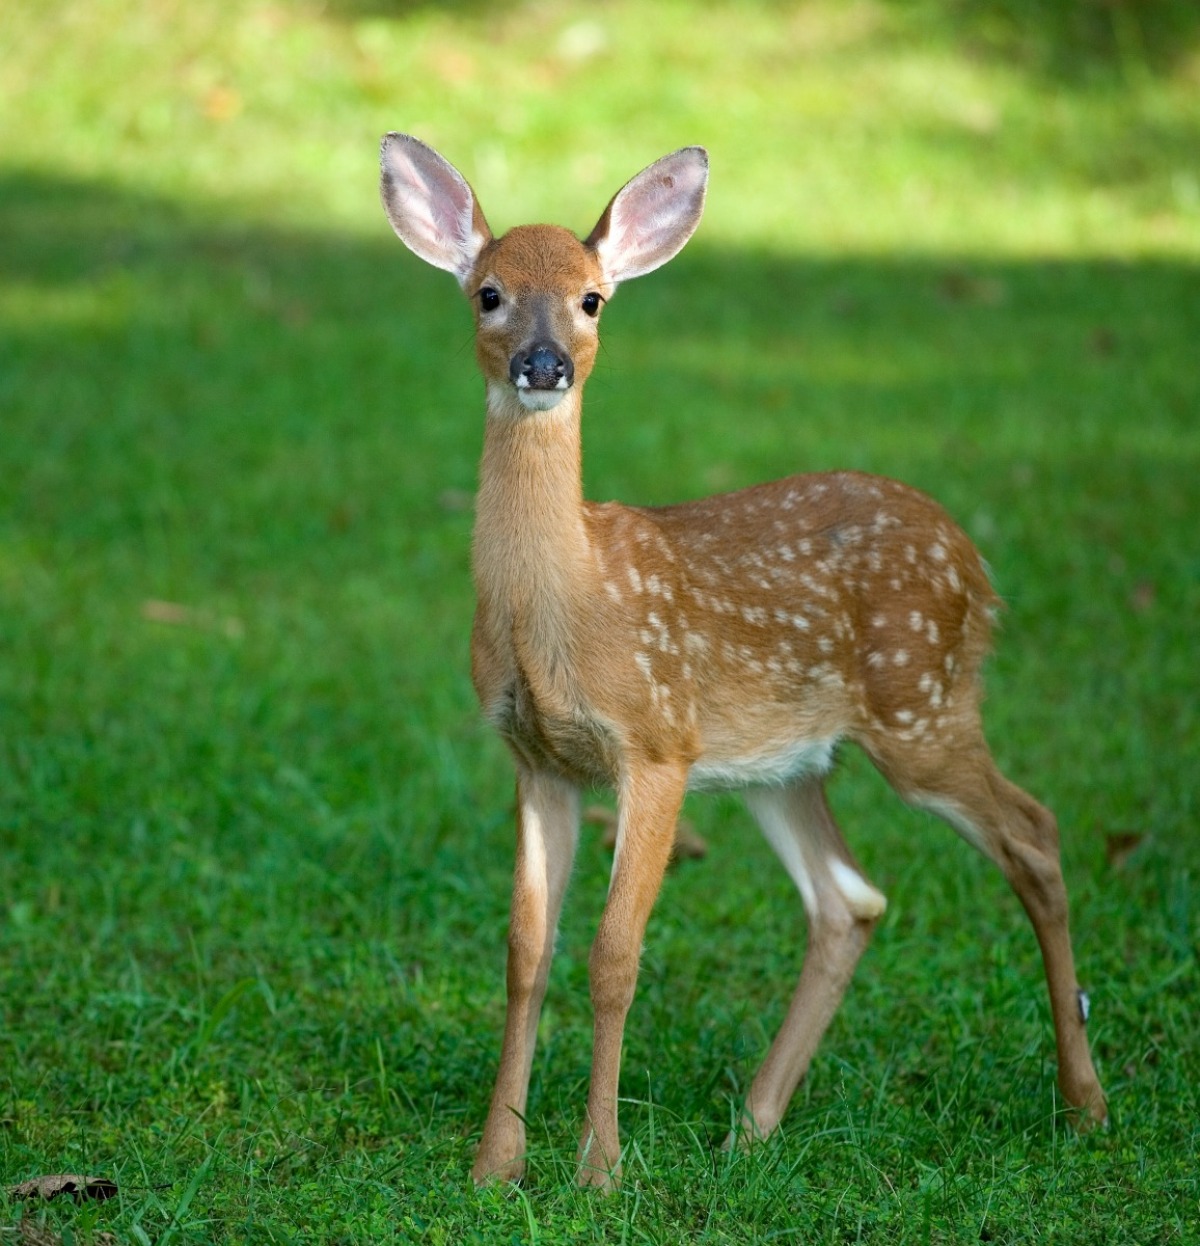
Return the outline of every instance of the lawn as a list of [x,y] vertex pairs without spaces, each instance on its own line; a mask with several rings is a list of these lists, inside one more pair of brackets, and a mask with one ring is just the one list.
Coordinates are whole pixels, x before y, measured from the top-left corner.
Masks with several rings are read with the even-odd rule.
[[[622,1242],[1155,1243],[1200,1241],[1199,872],[1200,369],[1200,15],[1187,0],[1054,5],[1036,0],[445,4],[397,0],[41,0],[6,13],[0,65],[0,1188],[49,1172],[108,1176],[120,1192],[106,1203],[0,1204],[0,1242],[127,1243]],[[450,277],[422,267],[392,236],[377,202],[377,142],[388,128],[428,138],[472,180],[495,227],[548,218],[584,232],[622,181],[668,149],[702,141],[712,156],[709,208],[681,257],[614,299],[584,418],[588,496],[659,504],[809,468],[856,467],[902,478],[940,497],[981,546],[1008,606],[989,673],[988,730],[1002,767],[1059,814],[1080,975],[1092,998],[1091,1040],[1114,1119],[1105,1134],[1075,1137],[1055,1096],[1053,1035],[1032,931],[1000,877],[940,823],[903,806],[853,752],[830,789],[835,810],[890,909],[778,1137],[744,1154],[718,1148],[791,994],[806,937],[799,899],[735,798],[688,800],[709,856],[673,871],[651,920],[622,1068],[625,1185],[609,1200],[573,1188],[574,1145],[591,1055],[586,959],[611,866],[597,830],[585,831],[534,1063],[526,1186],[474,1192],[468,1177],[499,1049],[512,826],[511,767],[478,715],[468,677],[470,513],[483,411],[466,309]]]

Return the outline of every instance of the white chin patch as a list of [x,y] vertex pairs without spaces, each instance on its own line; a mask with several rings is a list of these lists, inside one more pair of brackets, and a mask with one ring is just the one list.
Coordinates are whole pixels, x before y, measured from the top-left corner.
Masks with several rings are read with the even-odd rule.
[[522,407],[532,411],[549,411],[559,404],[567,391],[566,389],[547,390],[520,388],[516,392]]

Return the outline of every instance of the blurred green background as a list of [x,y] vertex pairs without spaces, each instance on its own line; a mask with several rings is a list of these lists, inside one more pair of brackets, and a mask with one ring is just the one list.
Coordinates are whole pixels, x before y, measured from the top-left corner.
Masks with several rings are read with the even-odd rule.
[[[0,63],[0,1180],[98,1168],[123,1187],[105,1208],[27,1211],[53,1235],[140,1241],[604,1240],[1169,1241],[1196,1235],[1196,623],[1200,597],[1200,8],[1186,0],[889,0],[729,3],[42,0],[4,11]],[[608,1203],[576,1196],[569,1181],[589,1048],[586,955],[609,868],[597,836],[585,838],[534,1072],[529,1191],[470,1195],[466,1176],[498,1052],[511,832],[509,763],[477,717],[468,678],[470,504],[483,415],[467,311],[450,278],[419,265],[392,236],[376,199],[378,139],[392,128],[429,140],[472,180],[494,229],[542,218],[587,231],[616,187],[666,150],[703,142],[713,167],[701,231],[672,266],[619,292],[585,409],[588,496],[663,503],[801,470],[851,466],[905,478],[940,497],[980,544],[1009,605],[990,679],[989,728],[1003,766],[1059,812],[1096,1052],[1118,1127],[1105,1139],[1068,1142],[1054,1113],[1053,1048],[1032,936],[1001,881],[939,825],[903,809],[854,756],[833,793],[852,845],[893,904],[779,1140],[742,1158],[712,1153],[786,1005],[804,941],[798,901],[734,800],[689,804],[711,855],[671,878],[652,922],[625,1060],[627,1190]]]

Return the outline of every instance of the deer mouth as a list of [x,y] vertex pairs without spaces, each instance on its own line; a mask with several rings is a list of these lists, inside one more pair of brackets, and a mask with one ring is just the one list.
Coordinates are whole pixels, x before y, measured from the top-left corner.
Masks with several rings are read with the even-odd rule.
[[564,385],[556,388],[539,388],[523,387],[518,384],[516,388],[518,400],[525,409],[532,411],[547,411],[557,406],[565,395],[569,387]]

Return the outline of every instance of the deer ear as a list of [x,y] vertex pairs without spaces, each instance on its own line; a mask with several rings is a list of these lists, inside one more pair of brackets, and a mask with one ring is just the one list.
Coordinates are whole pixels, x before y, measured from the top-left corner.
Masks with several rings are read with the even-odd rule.
[[457,170],[429,146],[409,135],[394,132],[386,135],[381,144],[381,197],[386,214],[396,234],[419,257],[434,266],[452,272],[462,286],[466,284],[481,250],[492,236],[470,186]]
[[585,243],[595,249],[607,279],[614,284],[649,272],[673,258],[683,247],[698,225],[703,211],[708,173],[708,155],[703,147],[688,147],[665,156],[634,177],[615,195]]

